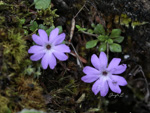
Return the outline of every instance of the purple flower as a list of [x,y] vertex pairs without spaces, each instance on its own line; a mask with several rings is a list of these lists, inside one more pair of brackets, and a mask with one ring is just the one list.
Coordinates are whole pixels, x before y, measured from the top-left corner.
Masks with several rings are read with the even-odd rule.
[[61,44],[65,38],[65,33],[62,33],[59,35],[58,36],[59,30],[60,29],[56,28],[55,29],[51,31],[49,38],[48,37],[47,33],[44,30],[40,29],[38,30],[39,36],[38,36],[35,34],[32,35],[32,38],[35,43],[39,45],[35,45],[29,48],[28,53],[33,53],[33,55],[29,58],[33,61],[37,61],[41,59],[42,58],[41,62],[43,69],[47,69],[48,65],[53,70],[56,65],[56,58],[60,60],[60,61],[64,61],[68,59],[68,56],[63,53],[68,53],[70,52],[70,48],[64,44]]
[[83,70],[83,71],[86,75],[81,78],[83,82],[90,83],[96,81],[93,85],[92,88],[92,90],[96,96],[100,91],[101,96],[106,96],[109,90],[109,86],[111,90],[116,93],[121,93],[121,90],[119,86],[123,86],[127,85],[127,81],[122,77],[121,76],[117,76],[116,74],[120,74],[124,72],[125,71],[127,67],[126,64],[119,65],[119,64],[121,60],[120,58],[113,58],[108,67],[107,66],[108,61],[107,58],[106,54],[103,52],[101,52],[99,58],[94,54],[93,54],[91,58],[91,62],[92,64],[95,68],[88,66],[86,66]]

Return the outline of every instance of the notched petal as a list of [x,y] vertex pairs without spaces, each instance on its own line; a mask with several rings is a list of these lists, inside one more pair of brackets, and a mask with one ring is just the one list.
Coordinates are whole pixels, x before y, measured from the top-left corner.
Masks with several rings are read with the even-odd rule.
[[90,75],[88,74],[95,75],[93,74],[99,75],[100,73],[98,70],[92,67],[88,66],[86,66],[85,68],[84,66],[83,72],[88,75]]
[[99,70],[100,68],[100,61],[98,57],[97,57],[94,53],[91,58],[91,62],[94,67]]
[[93,82],[99,78],[99,76],[97,75],[88,75],[84,76],[80,79],[83,81],[87,83],[89,83]]
[[101,52],[99,56],[100,64],[100,68],[104,68],[103,69],[107,67],[108,60],[106,54],[103,52]]

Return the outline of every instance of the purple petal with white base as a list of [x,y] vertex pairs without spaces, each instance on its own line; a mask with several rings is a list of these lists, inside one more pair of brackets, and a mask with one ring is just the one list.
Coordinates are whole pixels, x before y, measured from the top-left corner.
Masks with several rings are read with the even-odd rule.
[[38,31],[39,35],[43,41],[44,42],[48,42],[48,36],[46,32],[44,30],[40,29]]
[[39,45],[43,45],[44,43],[44,42],[41,37],[40,37],[35,34],[33,34],[32,37],[33,41],[37,44]]
[[121,86],[123,86],[127,85],[127,82],[123,77],[115,75],[113,75],[111,76],[112,80],[117,81],[117,84]]
[[43,46],[39,46],[35,45],[31,47],[30,48],[28,51],[28,53],[39,53],[43,51],[44,53],[44,49]]
[[114,68],[118,66],[121,60],[120,58],[113,58],[109,64],[108,69],[108,70],[112,70]]
[[99,78],[99,76],[97,75],[88,75],[84,76],[80,79],[83,81],[87,83],[89,83],[93,82]]
[[122,64],[122,65],[117,66],[113,68],[112,67],[112,71],[111,69],[112,74],[119,74],[123,73],[126,69],[127,68],[126,64]]
[[60,29],[56,28],[55,29],[51,31],[49,38],[49,43],[53,43],[53,42],[56,38],[58,36],[59,30]]
[[48,62],[51,69],[54,69],[56,65],[56,59],[52,53],[50,57],[49,56],[49,61]]
[[95,82],[92,87],[92,90],[96,96],[100,91],[101,96],[106,96],[109,90],[109,86],[111,90],[116,93],[121,93],[121,90],[119,86],[123,86],[127,85],[127,81],[124,78],[120,76],[114,75],[112,74],[119,74],[123,73],[126,69],[127,68],[126,64],[120,65],[119,64],[121,60],[120,58],[113,58],[108,67],[107,69],[107,62],[108,62],[106,54],[103,52],[101,52],[99,58],[94,54],[93,56],[92,54],[91,60],[92,64],[95,68],[88,66],[84,67],[83,71],[86,75],[81,78],[81,80],[87,83]]
[[29,58],[33,61],[37,61],[41,59],[44,55],[44,53],[36,53]]
[[66,45],[65,44],[61,44],[65,38],[65,34],[63,33],[59,35],[58,36],[59,30],[60,29],[56,28],[55,29],[51,31],[49,38],[48,40],[48,36],[47,34],[44,30],[40,29],[38,30],[39,36],[38,36],[35,34],[32,35],[32,38],[35,43],[39,45],[35,45],[29,48],[28,53],[33,53],[33,55],[29,58],[33,61],[36,61],[41,59],[42,58],[41,62],[43,69],[47,69],[48,65],[51,69],[54,69],[57,63],[56,62],[56,58],[62,61],[64,61],[68,59],[68,56],[64,53],[68,53],[70,52],[70,48]]
[[53,45],[57,45],[63,42],[65,38],[66,34],[65,36],[65,33],[61,33],[63,34],[58,35],[53,42]]
[[92,67],[88,66],[86,66],[83,70],[84,73],[87,74],[96,75],[94,74],[99,75],[100,72],[96,69]]
[[99,60],[100,66],[100,70],[102,68],[103,69],[107,67],[107,64],[108,60],[106,54],[103,52],[101,52],[99,56],[99,58],[100,62]]
[[52,53],[56,56],[55,57],[61,61],[64,61],[68,59],[68,56],[61,52],[54,51],[56,52]]
[[93,54],[91,58],[91,62],[93,66],[97,69],[100,69],[100,64],[99,63],[100,61],[98,57],[94,54]]
[[121,90],[119,86],[117,81],[109,80],[108,83],[110,88],[113,92],[118,93],[120,94],[121,92]]
[[70,52],[70,48],[64,44],[59,45],[55,46],[55,48],[54,48],[56,51],[69,53]]

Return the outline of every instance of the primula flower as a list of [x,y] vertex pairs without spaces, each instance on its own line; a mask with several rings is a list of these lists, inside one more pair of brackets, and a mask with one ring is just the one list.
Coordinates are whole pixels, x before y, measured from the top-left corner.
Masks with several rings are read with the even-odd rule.
[[56,28],[55,29],[51,31],[49,38],[48,37],[47,33],[44,30],[40,29],[38,30],[39,36],[35,34],[32,35],[32,38],[33,40],[37,45],[32,46],[28,51],[28,53],[33,53],[33,55],[29,58],[33,61],[37,61],[41,59],[42,58],[41,62],[43,69],[47,69],[48,65],[53,70],[56,65],[56,58],[60,60],[60,61],[64,61],[68,59],[68,56],[63,53],[68,53],[70,52],[70,48],[66,45],[65,44],[61,44],[65,38],[65,33],[60,33],[62,34],[58,35],[59,34],[59,30],[60,29]]
[[126,64],[119,65],[119,64],[121,60],[120,58],[113,58],[108,67],[107,66],[108,61],[107,58],[106,54],[103,52],[101,52],[99,58],[94,54],[93,54],[91,58],[91,62],[92,64],[95,68],[88,66],[86,66],[83,70],[83,71],[86,75],[81,78],[83,82],[90,83],[96,81],[93,85],[92,88],[92,90],[96,96],[100,91],[101,96],[106,96],[109,90],[109,86],[111,90],[116,93],[121,93],[121,90],[119,86],[123,86],[127,85],[127,81],[122,77],[121,76],[117,76],[116,74],[120,74],[124,72],[125,71],[127,67]]

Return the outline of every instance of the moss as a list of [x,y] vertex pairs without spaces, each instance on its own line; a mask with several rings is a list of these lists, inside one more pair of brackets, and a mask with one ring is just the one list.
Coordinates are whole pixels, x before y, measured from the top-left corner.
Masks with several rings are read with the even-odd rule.
[[0,96],[0,113],[11,113],[9,108],[8,107],[9,100],[5,97],[1,95]]
[[37,17],[38,20],[43,20],[44,21],[43,24],[46,25],[54,26],[54,19],[58,17],[59,17],[56,13],[57,9],[52,10],[51,7],[48,8],[44,10],[41,10],[37,11],[38,15],[38,19]]
[[19,77],[15,80],[17,84],[17,90],[18,94],[21,98],[20,105],[22,105],[24,109],[25,108],[34,108],[39,110],[40,109],[45,109],[45,104],[44,99],[42,94],[43,90],[40,86],[39,87],[38,81],[34,80],[33,78],[29,78],[29,77],[26,78],[22,76],[20,77]]
[[[18,74],[22,73],[22,69],[24,69],[32,62],[28,59],[24,59],[26,58],[28,54],[27,51],[27,47],[26,42],[23,38],[23,34],[22,36],[19,32],[15,32],[14,29],[12,29],[8,31],[8,35],[3,38],[2,43],[0,43],[3,47],[3,57],[2,61],[3,63],[2,68],[2,72],[3,74],[12,76]],[[11,70],[13,71],[10,71]]]

